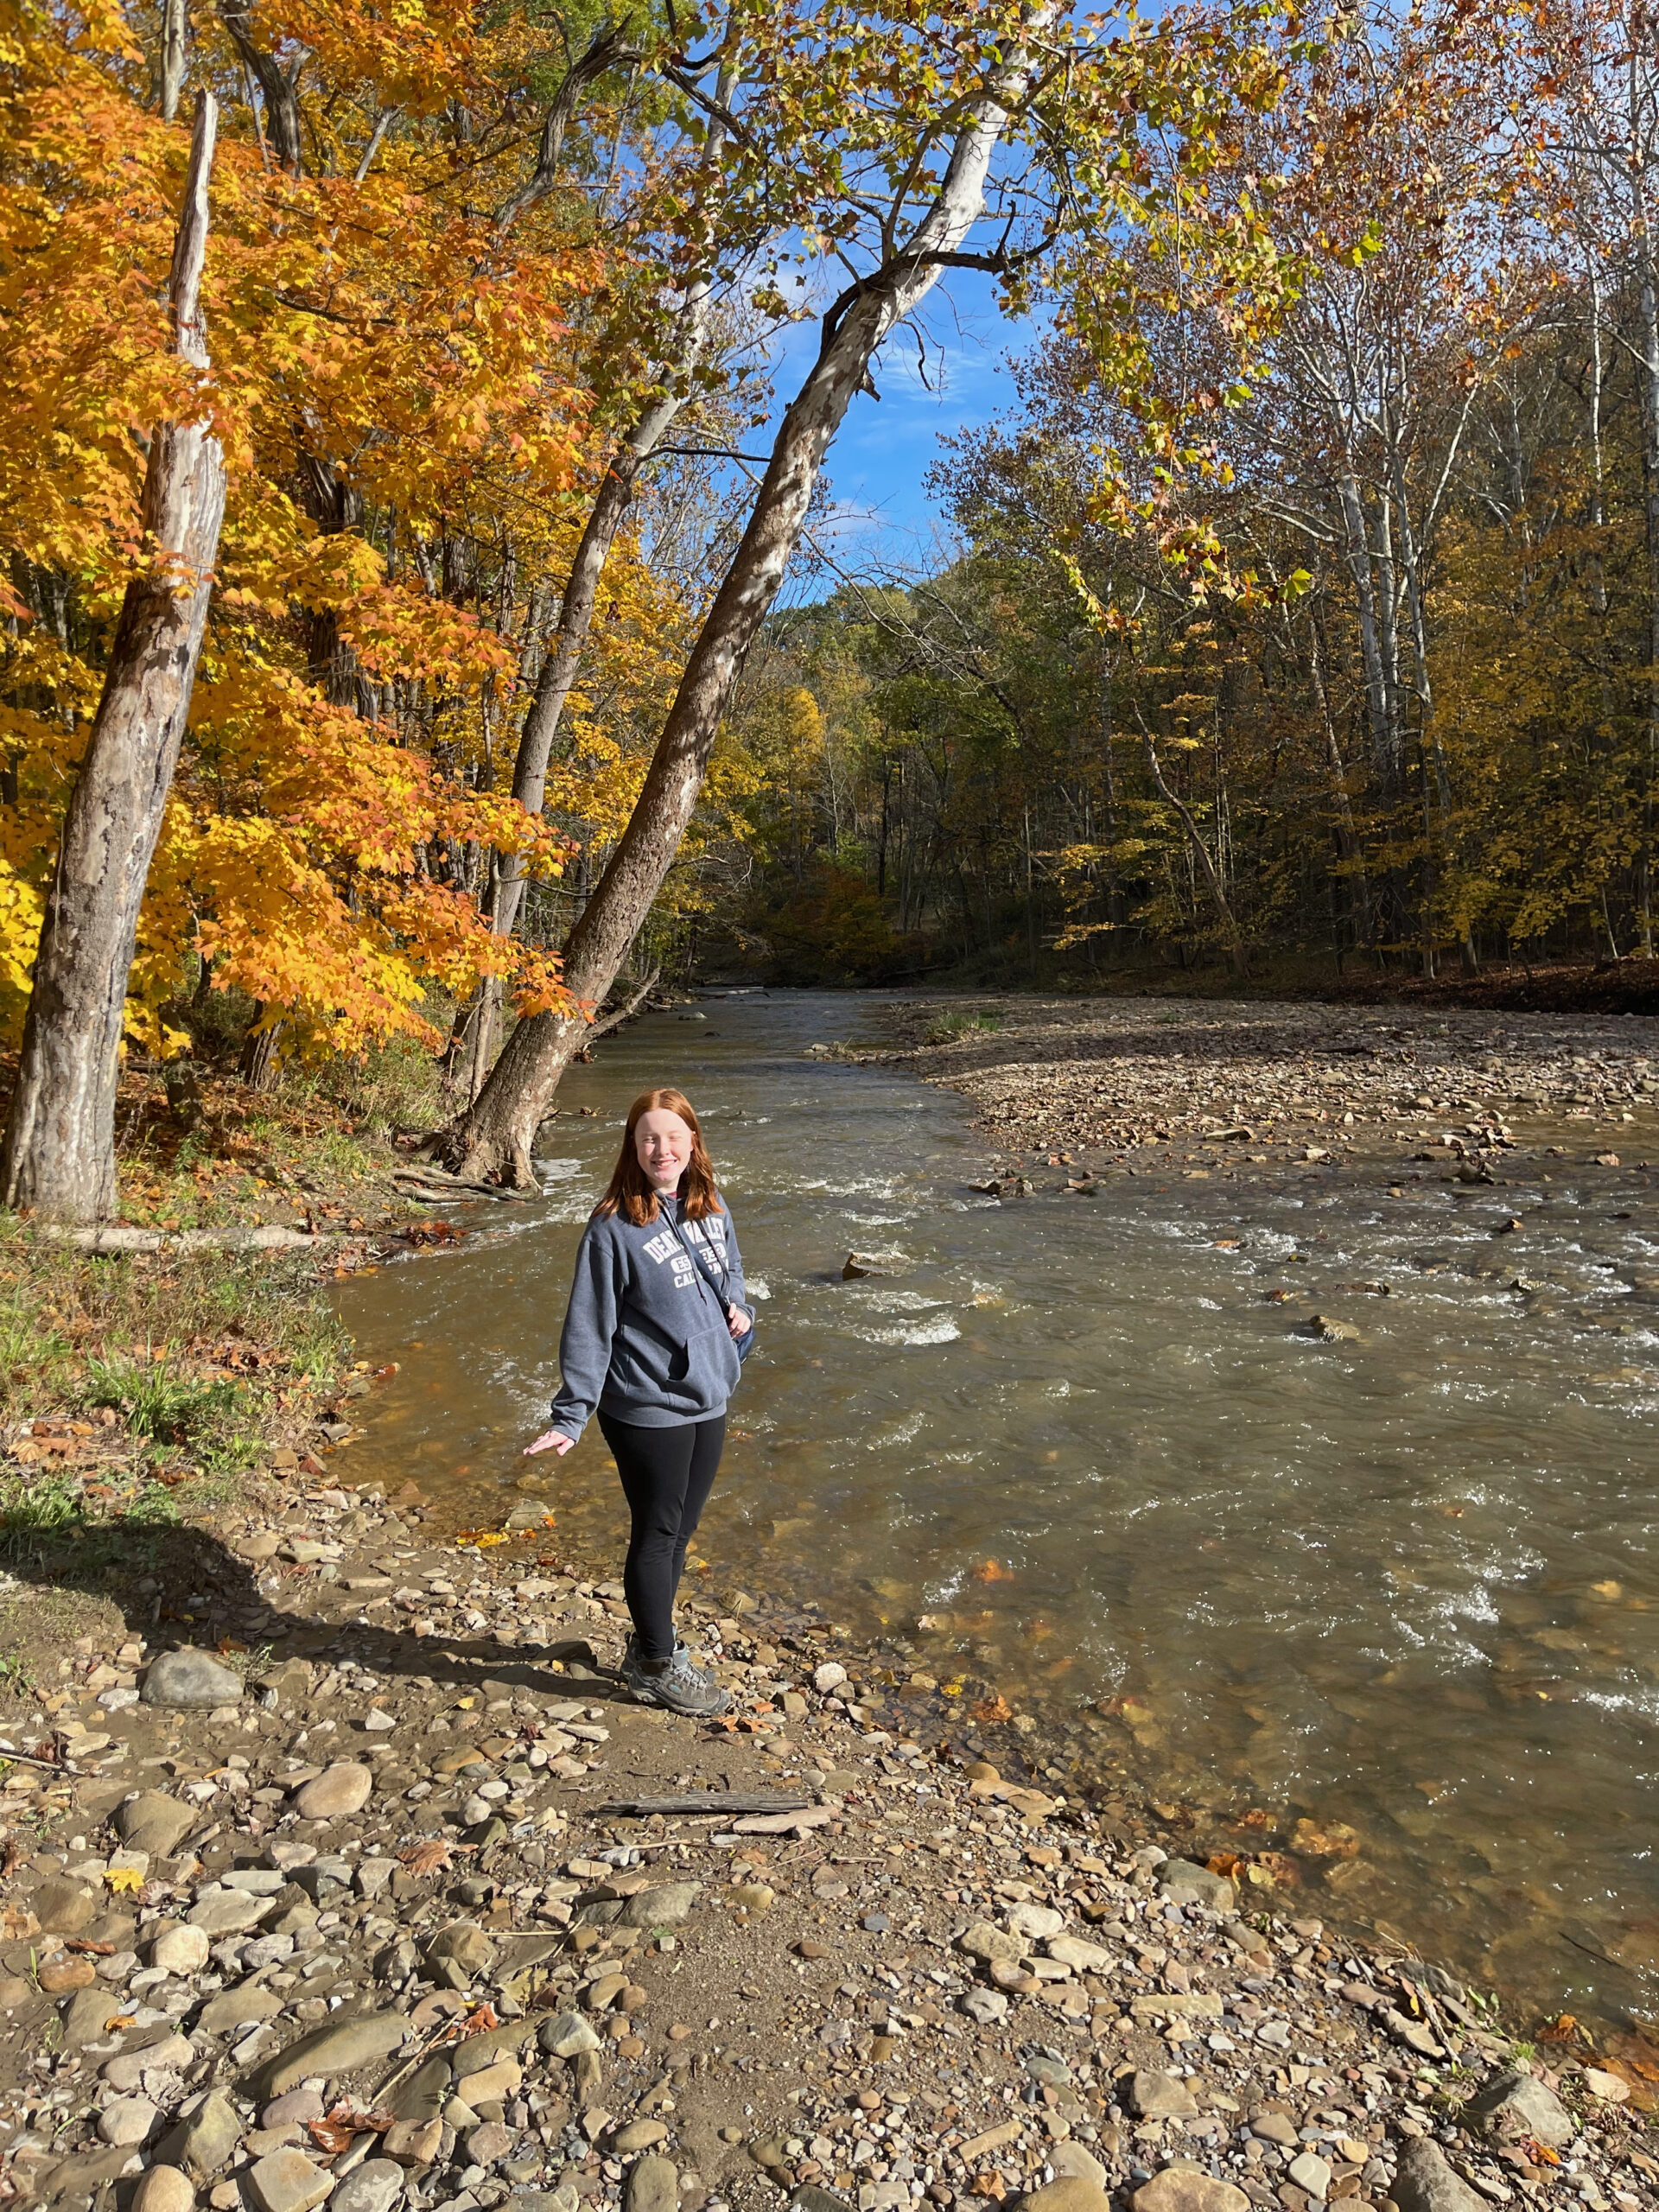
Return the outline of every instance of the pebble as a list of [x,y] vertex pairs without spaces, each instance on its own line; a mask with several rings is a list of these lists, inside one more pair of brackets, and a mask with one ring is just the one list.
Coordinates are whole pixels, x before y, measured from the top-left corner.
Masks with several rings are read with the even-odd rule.
[[663,2156],[651,2156],[639,2158],[628,2175],[626,2200],[626,2212],[677,2212],[680,2193],[680,2177],[673,2162]]
[[1332,2177],[1332,2169],[1326,2160],[1312,2151],[1305,2151],[1291,2161],[1287,2171],[1290,2181],[1311,2197],[1322,2202],[1328,2193]]
[[372,1770],[357,1763],[335,1763],[304,1785],[295,1796],[295,1808],[302,1819],[325,1821],[347,1817],[362,1809],[374,1789]]
[[1134,2212],[1248,2212],[1249,2199],[1242,2190],[1201,2171],[1185,2166],[1170,2166],[1135,2190],[1129,2199]]
[[188,2177],[176,2166],[154,2164],[140,2179],[131,2199],[130,2212],[194,2212],[195,2190]]
[[403,2167],[389,2158],[369,2158],[335,2185],[329,2201],[331,2212],[390,2212],[404,2193],[406,2177]]
[[334,2188],[334,2177],[296,2148],[283,2148],[258,2158],[247,2171],[245,2185],[258,2212],[311,2212],[327,2199]]
[[148,2140],[160,2117],[157,2106],[143,2095],[130,2095],[118,2098],[105,2107],[99,2117],[97,2131],[101,2140],[110,2145],[140,2145]]
[[149,1955],[151,1965],[182,1978],[197,1973],[206,1966],[210,1954],[212,1938],[207,1929],[200,1925],[179,1924],[165,1929],[151,1943]]

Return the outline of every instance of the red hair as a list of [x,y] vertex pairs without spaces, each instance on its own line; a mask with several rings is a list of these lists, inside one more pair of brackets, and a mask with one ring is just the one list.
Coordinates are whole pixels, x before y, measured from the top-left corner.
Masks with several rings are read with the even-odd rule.
[[644,1116],[657,1109],[671,1112],[682,1120],[691,1132],[693,1150],[679,1185],[682,1218],[695,1219],[722,1211],[716,1193],[714,1173],[695,1110],[682,1091],[661,1086],[640,1093],[629,1109],[622,1145],[607,1188],[594,1211],[595,1218],[622,1213],[633,1226],[645,1226],[658,1220],[658,1198],[638,1159],[636,1127]]

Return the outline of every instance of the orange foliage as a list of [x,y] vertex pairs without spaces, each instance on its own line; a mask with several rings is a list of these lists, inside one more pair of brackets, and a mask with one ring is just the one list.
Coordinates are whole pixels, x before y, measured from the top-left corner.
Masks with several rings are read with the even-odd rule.
[[[22,0],[0,35],[0,300],[10,357],[0,410],[0,1027],[17,1030],[64,799],[90,729],[112,621],[139,557],[138,502],[149,426],[206,404],[225,447],[231,486],[211,619],[187,742],[142,916],[128,1033],[165,1052],[180,1043],[168,1011],[196,977],[250,994],[300,1042],[351,1051],[400,1032],[431,1036],[419,1007],[432,987],[464,995],[484,974],[503,974],[525,1009],[566,1004],[550,952],[494,937],[480,907],[494,854],[520,854],[531,877],[556,875],[569,843],[506,795],[531,623],[557,591],[591,479],[590,379],[577,368],[568,324],[607,267],[580,233],[581,194],[547,198],[507,231],[492,213],[519,176],[520,140],[467,157],[451,118],[483,111],[524,79],[523,26],[492,30],[464,0],[418,0],[387,11],[352,0],[283,0],[254,11],[256,36],[284,57],[304,48],[305,175],[281,169],[246,102],[244,74],[220,22],[200,10],[191,77],[215,85],[227,107],[213,174],[204,306],[212,370],[203,382],[171,352],[162,300],[189,130],[153,112],[147,61],[114,0],[73,14]],[[615,594],[644,641],[676,616],[625,546],[615,562]],[[567,816],[581,810],[573,768],[561,793]]]

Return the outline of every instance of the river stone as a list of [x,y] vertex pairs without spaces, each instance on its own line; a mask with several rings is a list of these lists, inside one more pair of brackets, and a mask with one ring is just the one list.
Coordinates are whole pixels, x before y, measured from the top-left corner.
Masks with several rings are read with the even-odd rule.
[[1332,2177],[1332,2169],[1325,2158],[1311,2150],[1302,2152],[1291,2161],[1287,2171],[1289,2180],[1313,2199],[1322,2202],[1327,2196]]
[[970,1924],[957,1939],[958,1948],[968,1955],[987,1964],[999,1959],[1015,1960],[1022,1955],[1023,1947],[1019,1938],[986,1921],[982,1920]]
[[403,2169],[388,2157],[370,2158],[336,2184],[329,2202],[333,2212],[390,2212],[405,2190],[405,2177]]
[[1017,1934],[1033,1941],[1050,1939],[1060,1936],[1065,1929],[1065,1916],[1058,1910],[1030,1903],[1020,1903],[1011,1908],[1007,1916],[1009,1928]]
[[334,1763],[300,1789],[294,1800],[295,1808],[302,1818],[311,1820],[332,1820],[355,1815],[367,1802],[374,1787],[372,1769],[353,1762]]
[[41,1883],[29,1901],[43,1932],[68,1936],[77,1935],[88,1925],[97,1910],[98,1899],[93,1891],[75,1879],[54,1876]]
[[538,2032],[539,2046],[545,2054],[569,2060],[583,2052],[594,2052],[600,2049],[600,2038],[586,2019],[573,2012],[566,2012],[543,2023]]
[[257,2160],[245,2177],[245,2186],[260,2212],[311,2212],[327,2199],[334,2186],[334,2177],[296,2148],[282,2148]]
[[640,2158],[628,2176],[626,2197],[626,2212],[677,2212],[679,2190],[679,2174],[672,2161],[660,2155]]
[[438,2117],[450,2090],[451,2066],[448,2057],[440,2054],[427,2060],[388,2098],[382,2101],[398,2122],[417,2129]]
[[1109,1973],[1115,1969],[1116,1963],[1114,1955],[1106,1948],[1074,1936],[1062,1935],[1052,1938],[1046,1946],[1047,1955],[1052,1960],[1068,1966],[1079,1974],[1090,1972]]
[[197,1822],[197,1809],[161,1792],[152,1790],[141,1793],[121,1804],[113,1819],[117,1832],[130,1848],[144,1851],[157,1858],[170,1857]]
[[854,2212],[850,2200],[835,2192],[813,2184],[802,2184],[793,2191],[789,2201],[788,2212]]
[[262,2104],[278,2096],[308,2076],[345,2073],[391,2054],[403,2042],[410,2024],[403,2014],[377,2013],[323,2023],[261,2066],[250,2079],[246,2093]]
[[1049,2152],[1049,2163],[1058,2178],[1071,2178],[1090,2183],[1103,2191],[1109,2189],[1109,2178],[1106,2167],[1082,2144],[1072,2140],[1064,2140],[1052,2145]]
[[523,2082],[523,2069],[515,2058],[500,2058],[493,2064],[467,2076],[461,2094],[474,2109],[482,2110],[492,2103],[504,2104],[518,2094]]
[[251,1980],[221,1993],[210,1999],[198,2019],[198,2028],[214,2037],[251,2022],[270,2020],[283,2009],[282,1995]]
[[179,2167],[195,2182],[209,2180],[226,2165],[238,2147],[244,2132],[243,2120],[225,2094],[210,2092],[185,2119],[164,2137],[153,2153],[156,2164]]
[[1550,2148],[1560,2148],[1577,2133],[1577,2124],[1552,2091],[1533,2076],[1516,2069],[1501,2071],[1484,2084],[1465,2108],[1466,2116],[1489,2134],[1509,2141],[1529,2135]]
[[612,2147],[618,2153],[625,2156],[650,2149],[667,2139],[668,2130],[664,2123],[649,2119],[638,2119],[626,2125],[613,2136]]
[[268,2131],[291,2123],[303,2126],[324,2117],[323,2098],[315,2088],[302,2087],[289,2092],[268,2104],[259,2115],[260,2128]]
[[534,2013],[467,2038],[450,2054],[454,2078],[459,2084],[491,2068],[505,2057],[518,2052],[537,2034],[540,2023]]
[[130,2212],[194,2212],[195,2196],[194,2187],[186,2174],[173,2165],[156,2164],[141,2178],[131,2201]]
[[999,1992],[973,1987],[959,1999],[960,2009],[982,2026],[988,2026],[1006,2020],[1009,2009],[1009,1998]]
[[160,1655],[149,1668],[140,1694],[144,1703],[172,1708],[214,1708],[239,1704],[245,1692],[242,1677],[211,1654],[190,1646]]
[[830,1661],[821,1663],[815,1670],[813,1678],[815,1689],[821,1694],[827,1694],[846,1682],[849,1678],[846,1669],[838,1662]]
[[467,2160],[474,2164],[488,2167],[506,2156],[516,2140],[514,2132],[501,2121],[486,2121],[470,2130],[464,2139],[463,2146]]
[[1196,2115],[1199,2107],[1184,2081],[1160,2070],[1136,2070],[1129,2083],[1128,2100],[1136,2116],[1142,2119],[1188,2118]]
[[385,2155],[407,2168],[425,2168],[436,2161],[442,2145],[444,2123],[435,2115],[426,2120],[397,2119],[382,2138],[382,2146]]
[[107,2145],[135,2147],[145,2143],[160,2117],[158,2107],[146,2096],[134,2094],[117,2098],[105,2107],[98,2120],[97,2132],[101,2140]]
[[1134,2192],[1130,2200],[1133,2212],[1249,2212],[1249,2200],[1243,2190],[1191,2167],[1170,2166]]
[[1195,1903],[1213,1911],[1230,1912],[1236,1908],[1237,1891],[1231,1879],[1187,1861],[1171,1858],[1157,1869],[1160,1894],[1178,1904]]
[[634,1928],[681,1925],[689,1918],[702,1888],[701,1883],[670,1883],[641,1891],[626,1902],[619,1923]]
[[111,2020],[126,2017],[126,2009],[120,1997],[103,1985],[98,1984],[74,1993],[62,2011],[62,2036],[64,2050],[77,2052],[93,2044],[107,2044],[111,2033]]
[[1399,2212],[1485,2212],[1485,2201],[1454,2172],[1436,2146],[1425,2137],[1410,2139],[1402,2149],[1390,2196]]
[[1105,2190],[1092,2180],[1067,2175],[1027,2195],[1021,2201],[1026,2212],[1109,2212],[1109,2199]]
[[214,1938],[243,1933],[254,1927],[274,1909],[274,1900],[238,1891],[211,1890],[200,1896],[188,1915],[188,1925]]
[[186,2036],[175,2033],[111,2058],[101,2069],[100,2079],[121,2095],[129,2095],[140,2090],[143,2071],[157,2069],[181,2072],[194,2063],[196,2053]]
[[149,1952],[150,1965],[181,1977],[199,1972],[207,1964],[211,1950],[211,1936],[207,1928],[179,1923],[162,1930],[152,1942]]

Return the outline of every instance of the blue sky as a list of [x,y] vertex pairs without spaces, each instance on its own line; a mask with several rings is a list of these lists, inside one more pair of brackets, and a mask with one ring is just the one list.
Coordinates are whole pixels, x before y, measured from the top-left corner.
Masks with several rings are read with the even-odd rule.
[[[948,525],[925,490],[924,478],[938,454],[940,436],[988,422],[1013,404],[1007,357],[1033,342],[1031,323],[1008,324],[998,312],[992,280],[977,271],[950,271],[931,294],[919,324],[925,359],[919,359],[916,328],[907,326],[891,340],[874,375],[881,399],[856,396],[829,457],[836,557],[853,569],[935,567],[950,543]],[[791,327],[773,361],[772,374],[779,413],[792,395],[817,346],[820,330],[815,319]],[[798,587],[810,599],[821,595],[823,582],[802,575]],[[765,449],[752,432],[751,449]]]

